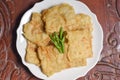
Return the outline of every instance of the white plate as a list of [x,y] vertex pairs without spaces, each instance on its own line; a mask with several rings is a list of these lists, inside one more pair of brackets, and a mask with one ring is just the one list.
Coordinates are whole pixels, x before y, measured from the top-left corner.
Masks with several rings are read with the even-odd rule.
[[[37,77],[42,79],[51,80],[74,80],[78,78],[79,77],[83,76],[92,68],[96,65],[100,57],[100,54],[103,47],[103,32],[100,24],[99,23],[95,14],[93,14],[85,4],[79,1],[73,0],[44,0],[44,1],[37,3],[32,7],[34,8],[32,8],[25,13],[22,18],[19,26],[17,30],[17,39],[16,46],[20,56],[21,56],[23,64],[28,67],[29,70]],[[54,5],[60,4],[61,3],[67,3],[74,7],[76,13],[84,13],[90,15],[92,17],[93,25],[93,34],[92,32],[93,38],[92,42],[93,50],[93,57],[88,59],[87,60],[87,66],[74,68],[67,69],[57,73],[50,77],[48,77],[41,72],[40,68],[32,64],[26,63],[24,59],[25,57],[26,44],[26,40],[23,36],[22,34],[23,34],[22,28],[23,30],[23,24],[27,23],[30,19],[31,13],[34,12],[41,12],[41,11]]]

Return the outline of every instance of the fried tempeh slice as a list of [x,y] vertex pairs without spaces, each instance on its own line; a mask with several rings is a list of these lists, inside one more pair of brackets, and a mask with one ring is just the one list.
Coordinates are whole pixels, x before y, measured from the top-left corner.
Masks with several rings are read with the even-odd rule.
[[58,11],[61,15],[61,17],[62,15],[65,21],[65,26],[68,30],[70,28],[68,27],[74,26],[72,25],[76,24],[75,15],[76,15],[73,7],[68,4],[64,3],[60,5],[58,5],[59,7],[58,6]]
[[52,7],[43,11],[42,14],[42,18],[45,23],[45,29],[47,33],[49,33],[58,32],[61,26],[62,28],[63,26],[64,30],[68,29],[66,28],[72,25],[75,24],[76,20],[75,19],[75,13],[73,7],[67,4],[64,3],[56,6],[54,6]]
[[42,18],[45,24],[45,30],[49,35],[49,33],[58,32],[60,28],[60,27],[64,27],[65,26],[65,22],[63,17],[58,13],[58,6],[53,6],[55,7],[52,7],[48,9],[43,11],[42,14]]
[[81,30],[79,29],[84,29],[89,28],[89,29],[91,33],[93,29],[92,26],[92,21],[90,16],[82,13],[78,14],[76,14],[76,20],[77,24],[75,24],[75,29],[79,30],[77,29]]
[[84,30],[79,31],[81,30],[71,31],[70,30],[67,34],[68,44],[69,48],[68,46],[68,57],[70,61],[74,61],[75,59],[78,60],[80,59],[78,58],[88,58],[92,57],[93,53],[92,55],[92,40],[91,42],[92,38],[90,38],[90,34],[92,33],[88,32],[90,31],[86,29]]
[[29,63],[36,64],[34,65],[40,66],[40,61],[37,55],[38,55],[36,49],[37,51],[37,47],[36,44],[33,43],[29,41],[27,41],[27,46],[26,50],[25,61]]
[[87,64],[87,58],[77,58],[79,59],[74,59],[71,61],[69,61],[70,68],[71,67],[75,67],[86,66]]
[[41,19],[41,14],[39,13],[33,13],[31,19],[32,20],[24,25],[23,30],[24,33],[23,33],[26,38],[32,42],[38,45],[39,46],[46,46],[50,40],[49,36],[44,32],[43,31],[43,23]]
[[45,47],[39,47],[38,50],[38,54],[41,61],[41,68],[42,72],[48,76],[53,75],[53,74],[62,70],[66,68],[70,67],[68,63],[68,61],[66,57],[66,54],[59,53],[57,49],[53,46],[49,46]]

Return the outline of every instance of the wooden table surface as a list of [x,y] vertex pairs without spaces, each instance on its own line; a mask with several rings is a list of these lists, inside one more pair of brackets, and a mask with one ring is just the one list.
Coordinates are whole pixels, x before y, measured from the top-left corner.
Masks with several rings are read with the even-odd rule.
[[[79,0],[85,3],[91,10],[93,12],[96,14],[99,21],[103,29],[104,35],[104,46],[102,51],[100,60],[95,67],[91,70],[83,77],[78,78],[78,80],[120,80],[120,0]],[[22,64],[21,59],[16,49],[16,29],[17,29],[20,22],[20,20],[23,14],[35,4],[33,3],[40,2],[40,0],[0,0],[0,80],[41,80],[39,79],[38,79],[30,73],[30,71]]]

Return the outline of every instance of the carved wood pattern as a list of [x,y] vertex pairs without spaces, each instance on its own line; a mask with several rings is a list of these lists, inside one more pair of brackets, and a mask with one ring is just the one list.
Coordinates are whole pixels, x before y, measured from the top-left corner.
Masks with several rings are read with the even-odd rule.
[[[99,21],[102,26],[104,33],[104,46],[103,51],[102,51],[100,60],[96,66],[91,70],[83,77],[81,77],[77,80],[120,80],[120,0],[79,0],[85,3],[97,16]],[[15,32],[19,24],[21,18],[25,11],[32,7],[36,1],[37,2],[41,0],[0,0],[0,80],[40,80],[33,76],[30,72],[22,63],[15,46],[16,40],[16,32]]]

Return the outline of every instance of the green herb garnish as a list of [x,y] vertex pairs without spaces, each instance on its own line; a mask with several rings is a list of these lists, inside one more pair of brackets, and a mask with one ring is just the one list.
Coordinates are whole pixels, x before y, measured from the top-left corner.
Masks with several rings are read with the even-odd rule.
[[59,33],[55,32],[49,35],[52,43],[53,43],[60,53],[64,53],[64,44],[65,38],[62,26],[59,31]]

